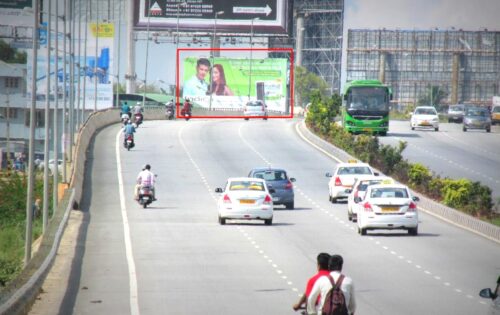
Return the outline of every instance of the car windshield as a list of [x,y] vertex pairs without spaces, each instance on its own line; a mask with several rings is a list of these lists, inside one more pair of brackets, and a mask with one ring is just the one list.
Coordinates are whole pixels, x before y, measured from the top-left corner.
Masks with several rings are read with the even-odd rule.
[[418,108],[415,110],[415,114],[420,115],[435,115],[437,114],[435,109],[429,108]]
[[488,116],[488,114],[486,110],[478,108],[467,109],[467,116],[477,116],[484,117]]
[[382,188],[376,188],[372,189],[370,196],[372,198],[408,198],[408,194],[406,189],[404,188],[390,187],[386,187]]
[[337,173],[339,175],[371,175],[372,173],[369,167],[363,166],[358,166],[356,167],[351,166],[347,167],[340,167]]
[[451,107],[450,105],[449,111],[457,112],[458,111],[462,111],[464,110],[464,106],[462,105],[452,105]]
[[388,102],[388,97],[386,88],[376,87],[353,87],[349,93],[347,108],[349,110],[377,111],[388,111],[389,107]]
[[260,106],[264,105],[260,102],[251,102],[247,103],[247,106]]
[[232,191],[243,191],[247,190],[254,191],[263,191],[265,190],[263,182],[259,181],[232,181],[230,184],[229,190]]
[[500,113],[500,106],[497,106],[493,108],[492,111],[494,113]]
[[264,171],[254,172],[254,177],[263,179],[267,181],[277,181],[286,180],[287,178],[286,172],[281,170],[268,170]]
[[381,180],[368,180],[366,181],[361,181],[358,187],[358,191],[366,191],[368,187],[368,186],[373,185],[380,184],[381,182]]

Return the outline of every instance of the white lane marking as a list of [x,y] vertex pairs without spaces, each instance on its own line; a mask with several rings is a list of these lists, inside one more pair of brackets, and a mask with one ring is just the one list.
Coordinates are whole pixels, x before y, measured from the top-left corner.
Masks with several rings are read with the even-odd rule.
[[120,205],[123,225],[125,246],[129,277],[130,311],[130,315],[139,315],[138,290],[135,261],[134,260],[131,240],[129,223],[126,209],[124,187],[123,182],[121,161],[120,154],[120,145],[121,143],[120,138],[122,131],[120,130],[116,136],[116,157],[118,181],[120,201]]

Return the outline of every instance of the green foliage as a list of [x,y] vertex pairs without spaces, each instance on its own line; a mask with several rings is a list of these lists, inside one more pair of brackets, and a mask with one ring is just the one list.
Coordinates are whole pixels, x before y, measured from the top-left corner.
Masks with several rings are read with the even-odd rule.
[[3,40],[0,40],[0,60],[1,60],[7,63],[13,63],[26,64],[27,62],[27,53],[25,52],[20,52],[16,50],[18,49],[13,48]]
[[428,91],[421,95],[417,101],[418,106],[435,106],[438,111],[441,109],[441,102],[447,98],[448,94],[449,93],[444,90],[438,86],[429,86]]
[[409,183],[410,185],[414,187],[418,187],[423,185],[429,183],[432,178],[432,177],[431,173],[429,169],[423,165],[419,163],[416,163],[411,165],[408,171]]
[[302,106],[312,101],[312,97],[313,93],[318,93],[323,97],[325,97],[327,92],[328,86],[326,82],[322,78],[311,72],[307,72],[309,71],[304,67],[299,66],[295,68],[294,74],[295,78],[294,82],[295,88],[295,95],[297,99],[298,104]]
[[405,141],[400,141],[398,147],[394,147],[389,145],[384,145],[380,146],[380,150],[376,153],[378,157],[378,168],[380,168],[383,173],[390,175],[394,172],[395,168],[403,161],[402,151],[403,152],[407,145]]
[[453,208],[461,209],[470,214],[476,216],[486,216],[490,215],[490,210],[493,205],[491,195],[491,188],[482,185],[478,182],[472,182],[467,179],[460,179],[456,180],[448,179],[444,179],[442,190],[443,199],[443,203]]

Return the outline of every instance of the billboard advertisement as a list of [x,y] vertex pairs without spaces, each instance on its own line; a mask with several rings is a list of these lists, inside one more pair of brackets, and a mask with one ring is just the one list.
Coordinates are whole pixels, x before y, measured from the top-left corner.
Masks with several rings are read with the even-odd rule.
[[289,100],[287,96],[289,78],[289,60],[285,58],[243,58],[209,57],[200,53],[199,57],[190,56],[180,60],[181,70],[179,96],[183,98],[187,98],[193,103],[202,108],[210,108],[214,110],[242,110],[249,100],[261,100],[266,104],[269,111],[285,113]]
[[[93,110],[95,95],[97,95],[97,110],[112,107],[113,103],[113,76],[111,75],[113,68],[113,46],[114,42],[113,25],[104,23],[99,24],[99,32],[96,32],[96,24],[91,23],[88,30],[87,51],[85,60],[83,50],[84,44],[82,38],[80,56],[75,50],[75,63],[82,65],[80,71],[75,73],[75,79],[73,83],[76,91],[78,87],[77,85],[78,75],[80,75],[80,87],[83,89],[83,80],[86,80],[85,105],[86,109]],[[45,106],[45,102],[47,90],[47,79],[46,72],[47,62],[51,63],[51,73],[54,73],[55,61],[54,51],[52,51],[49,62],[46,52],[46,41],[41,43],[41,48],[38,52],[37,65],[37,107],[42,108]],[[57,74],[57,91],[59,95],[59,106],[62,107],[62,96],[64,91],[69,98],[69,90],[64,88],[63,79],[63,64],[62,51],[63,41],[62,34],[59,34],[59,41],[60,49]],[[53,107],[53,101],[56,91],[56,86],[54,83],[54,77],[51,77],[50,90],[51,107]],[[32,72],[31,62],[29,60],[27,69],[28,75],[28,82],[31,82]],[[30,98],[32,85],[28,84],[28,101]],[[68,83],[69,81],[69,63],[66,69]],[[98,48],[96,57],[96,36],[98,36]],[[32,58],[31,49],[28,53],[28,60]],[[83,90],[80,92],[81,102],[83,102]],[[97,82],[97,94],[95,87],[96,80]],[[63,29],[61,24],[58,29]],[[79,47],[77,42],[74,47]],[[51,46],[56,45],[52,41]],[[97,72],[94,70],[97,64]],[[69,57],[69,48],[67,51]]]
[[290,28],[289,14],[292,1],[284,0],[190,0],[183,1],[174,0],[136,0],[135,17],[135,29],[146,29],[149,20],[150,28],[156,30],[163,30],[172,31],[178,28],[182,32],[186,31],[211,33],[216,26],[218,34],[235,34],[250,33],[252,28],[255,34],[282,35],[288,35]]
[[19,26],[33,26],[33,19],[32,0],[0,0],[0,25]]

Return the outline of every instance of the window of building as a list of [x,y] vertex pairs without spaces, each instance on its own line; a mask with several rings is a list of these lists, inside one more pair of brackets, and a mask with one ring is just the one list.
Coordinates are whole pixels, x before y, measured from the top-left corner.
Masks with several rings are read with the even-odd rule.
[[5,77],[5,87],[8,88],[15,88],[15,89],[19,88],[19,78],[15,77]]

